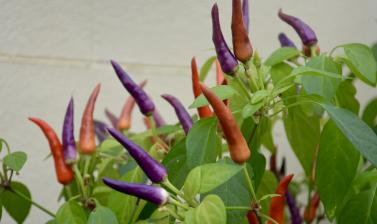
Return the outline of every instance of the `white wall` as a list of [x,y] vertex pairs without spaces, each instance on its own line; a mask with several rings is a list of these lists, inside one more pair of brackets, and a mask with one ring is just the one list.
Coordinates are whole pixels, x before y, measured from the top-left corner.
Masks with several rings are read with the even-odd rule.
[[[128,0],[94,1],[90,0],[74,1],[44,1],[40,0],[8,1],[2,0],[0,10],[0,137],[5,138],[14,150],[25,150],[28,155],[28,161],[20,176],[14,178],[27,184],[32,192],[33,199],[54,211],[59,207],[56,201],[59,190],[51,160],[43,161],[49,150],[47,143],[38,128],[27,120],[27,116],[35,116],[43,118],[49,122],[60,132],[65,109],[71,94],[75,99],[76,113],[75,122],[78,129],[81,113],[89,93],[96,83],[103,83],[94,117],[104,119],[103,108],[107,107],[118,113],[127,95],[108,64],[110,58],[116,59],[124,63],[127,70],[138,81],[145,79],[149,80],[146,90],[153,96],[160,111],[169,122],[177,122],[171,107],[158,96],[163,93],[173,93],[187,105],[192,101],[189,64],[191,56],[196,55],[200,64],[207,57],[214,54],[211,38],[210,8],[214,1],[176,1],[172,0],[158,1],[146,0],[132,1]],[[301,0],[269,1],[253,0],[251,4],[251,38],[256,49],[265,57],[278,47],[277,32],[284,31],[299,44],[298,39],[290,27],[279,20],[276,14],[279,7],[283,7],[284,11],[296,15],[306,21],[315,29],[323,52],[338,44],[350,42],[360,42],[369,44],[377,40],[377,1],[328,0],[306,1]],[[229,43],[231,43],[230,35],[231,1],[219,1],[223,31]],[[288,168],[294,171],[298,169],[297,161],[293,159],[281,127],[274,130],[280,146],[289,158]],[[48,220],[48,216],[33,207],[31,213],[26,223],[42,223]],[[377,93],[363,84],[357,97],[364,102]],[[14,223],[6,215],[2,223]],[[143,130],[140,122],[135,126],[135,130]]]

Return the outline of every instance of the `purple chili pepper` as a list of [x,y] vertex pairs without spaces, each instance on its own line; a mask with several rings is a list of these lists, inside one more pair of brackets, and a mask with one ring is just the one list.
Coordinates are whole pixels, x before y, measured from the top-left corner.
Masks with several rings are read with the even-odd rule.
[[169,198],[169,196],[168,192],[164,189],[163,188],[149,185],[141,184],[129,183],[116,180],[114,180],[104,177],[103,181],[105,184],[113,189],[123,193],[137,197],[153,203],[158,205],[162,205],[166,204]]
[[217,58],[220,64],[223,71],[224,72],[228,74],[232,74],[236,69],[238,63],[235,57],[230,50],[223,36],[220,25],[218,7],[216,3],[215,3],[212,8],[211,15],[212,13],[212,24],[213,32],[212,39],[216,50],[217,56]]
[[138,105],[140,110],[142,114],[148,116],[152,114],[155,108],[155,106],[153,102],[140,86],[133,81],[130,77],[121,67],[118,63],[111,59],[111,63],[119,79],[122,83],[123,85],[130,94],[135,100]]
[[105,123],[101,121],[95,120],[94,119],[95,133],[97,138],[100,143],[104,141],[107,137],[108,136],[107,129],[109,126]]
[[73,98],[71,98],[67,107],[63,125],[62,139],[63,147],[64,158],[66,163],[69,164],[75,161],[76,161],[77,153],[75,140],[74,135],[74,103]]
[[288,47],[297,48],[293,42],[293,41],[288,38],[285,33],[279,33],[278,38],[281,45],[281,47]]
[[287,14],[283,13],[281,9],[280,9],[278,14],[281,19],[293,27],[301,39],[302,43],[306,46],[310,46],[315,45],[318,41],[315,33],[308,25],[298,18]]
[[177,98],[171,95],[167,94],[163,94],[162,97],[170,103],[173,107],[182,127],[186,134],[188,134],[188,133],[191,128],[193,124],[192,118],[191,117],[182,104]]
[[242,10],[244,25],[247,32],[248,34],[249,30],[249,0],[243,0],[242,3]]
[[167,176],[167,172],[166,168],[153,158],[144,150],[125,136],[120,132],[113,128],[107,128],[108,132],[120,143],[121,143],[138,164],[151,181],[155,183],[159,183],[163,181]]
[[286,199],[287,203],[291,216],[291,223],[294,224],[301,224],[302,222],[302,218],[300,214],[300,210],[297,205],[295,200],[291,193],[288,190],[285,194]]
[[109,119],[111,123],[114,128],[117,128],[118,120],[118,119],[111,111],[106,108],[105,109],[105,114],[108,119]]
[[157,129],[158,128],[166,125],[166,123],[162,117],[156,109],[153,113],[153,118],[156,124]]

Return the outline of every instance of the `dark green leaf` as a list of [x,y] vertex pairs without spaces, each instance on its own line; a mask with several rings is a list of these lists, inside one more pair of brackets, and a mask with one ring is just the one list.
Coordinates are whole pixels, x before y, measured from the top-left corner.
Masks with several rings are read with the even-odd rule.
[[369,101],[364,110],[362,116],[362,120],[371,127],[374,127],[376,122],[377,112],[377,98],[375,98],[370,101]]
[[191,129],[188,134],[186,142],[187,158],[187,166],[191,169],[199,165],[208,163],[215,162],[220,149],[221,149],[221,140],[217,134],[217,122],[215,118],[209,118],[205,119],[202,119],[195,123]]
[[[263,176],[261,183],[257,191],[257,197],[260,198],[266,195],[267,195],[275,193],[275,191],[277,187],[278,184],[276,176],[270,171],[266,171]],[[268,212],[270,205],[271,198],[267,198],[266,200],[261,201],[262,209],[262,211],[266,214],[268,214]]]
[[284,61],[292,58],[298,56],[300,52],[295,48],[287,47],[282,47],[284,48],[280,48],[275,51],[269,56],[265,62],[265,65],[270,66],[271,66],[275,65]]
[[[11,189],[15,192],[13,192],[9,190],[5,190],[1,195],[2,204],[9,215],[18,223],[23,223],[28,215],[31,207],[31,202],[18,195],[21,194],[27,198],[31,199],[31,194],[27,187],[23,184],[19,182],[12,182],[11,185]],[[18,193],[13,193],[16,192]]]
[[118,221],[113,211],[108,208],[101,206],[97,206],[95,210],[94,211],[90,213],[87,224],[118,224]]
[[[211,88],[215,95],[219,97],[222,100],[227,99],[238,93],[230,86],[228,85],[220,85]],[[189,107],[190,109],[195,108],[201,107],[209,104],[206,98],[205,98],[203,94],[200,94]]]
[[331,219],[333,219],[338,205],[341,204],[351,184],[356,173],[360,155],[349,142],[348,140],[332,121],[329,121],[325,126],[322,132],[320,142],[320,149],[319,151],[316,169],[316,178],[317,188],[326,211],[327,216]]
[[58,211],[55,219],[57,224],[73,224],[71,223],[80,224],[85,224],[87,219],[86,214],[82,206],[80,206],[77,202],[73,201],[68,201],[61,206]]
[[284,124],[288,140],[292,148],[303,168],[306,174],[309,176],[311,175],[313,156],[315,150],[319,142],[320,134],[320,125],[318,117],[315,115],[309,116],[303,111],[301,107],[293,107],[288,109],[288,115],[284,119]]
[[337,101],[339,106],[346,109],[351,111],[357,115],[359,113],[360,105],[356,98],[356,89],[353,84],[351,80],[345,80],[340,83],[340,84],[337,91],[336,96]]
[[371,50],[368,46],[361,44],[353,43],[355,44],[348,44],[342,46],[346,55],[347,59],[345,61],[348,66],[353,73],[364,82],[373,86],[375,86],[376,82],[376,76],[377,66],[373,54]]
[[226,209],[224,204],[220,197],[216,195],[209,195],[204,198],[204,199],[199,206],[194,209],[193,209],[186,213],[185,222],[185,223],[190,224],[225,224],[226,222]]
[[204,81],[206,78],[206,77],[212,66],[212,65],[216,59],[216,56],[211,56],[213,57],[208,58],[205,63],[201,66],[200,73],[200,81]]
[[4,164],[13,170],[17,172],[21,170],[25,163],[27,159],[27,154],[21,151],[17,151],[6,155],[3,160]]
[[258,188],[260,184],[266,168],[266,160],[263,154],[262,154],[256,149],[252,149],[252,155],[248,162],[248,165],[250,165],[252,173],[251,177],[252,177],[254,184],[255,189],[259,189]]

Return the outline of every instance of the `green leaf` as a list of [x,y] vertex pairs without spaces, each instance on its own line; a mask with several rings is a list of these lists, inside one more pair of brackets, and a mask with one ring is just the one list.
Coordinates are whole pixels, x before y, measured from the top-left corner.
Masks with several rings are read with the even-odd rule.
[[199,78],[200,78],[200,81],[204,81],[205,80],[207,75],[208,75],[209,70],[211,69],[212,65],[216,59],[216,56],[211,56],[213,57],[208,58],[205,63],[201,66]]
[[357,167],[359,162],[360,155],[349,142],[348,140],[332,121],[328,121],[322,132],[320,142],[320,148],[317,161],[316,172],[316,178],[317,188],[326,211],[327,216],[331,219],[333,219],[338,205],[341,204],[356,174]]
[[218,154],[221,149],[221,140],[217,134],[217,122],[215,118],[209,118],[205,119],[202,119],[195,123],[188,133],[186,142],[187,158],[187,163],[189,170],[199,165],[208,163],[215,162]]
[[101,206],[97,206],[95,210],[94,211],[90,213],[87,224],[118,224],[118,221],[113,211],[108,208]]
[[324,71],[320,69],[313,68],[305,66],[301,66],[303,67],[298,67],[294,69],[293,70],[291,74],[293,76],[300,76],[298,75],[305,76],[315,76],[324,77],[341,80],[342,78],[342,76],[341,76],[337,73],[332,72]]
[[0,197],[0,221],[1,221],[3,210],[3,205],[1,199],[1,194]]
[[370,127],[374,127],[376,122],[377,112],[377,98],[375,98],[370,101],[369,101],[364,110],[362,116],[362,120]]
[[242,168],[242,166],[233,164],[215,163],[207,164],[194,168],[189,174],[183,187],[184,191],[189,197],[193,197],[199,193],[205,193],[210,191],[229,180],[232,177],[238,173]]
[[255,92],[252,97],[251,100],[251,104],[255,104],[262,101],[268,96],[270,95],[269,91],[265,90],[260,90],[256,92]]
[[[9,190],[5,190],[1,195],[2,204],[9,215],[18,223],[23,223],[28,215],[30,211],[31,206],[31,202],[27,200],[26,200],[15,193]],[[22,184],[23,183],[13,181],[11,184],[11,189],[16,192],[23,195],[28,198],[31,199],[31,194],[26,185]]]
[[71,223],[80,224],[85,224],[87,219],[86,213],[85,212],[82,206],[80,206],[77,202],[73,201],[68,201],[61,206],[58,211],[55,219],[57,224],[73,224]]
[[4,164],[13,170],[17,172],[21,170],[25,163],[27,159],[27,156],[25,152],[19,151],[17,151],[6,155],[3,160]]
[[[238,93],[235,90],[235,89],[228,85],[220,85],[212,88],[211,89],[214,93],[217,96],[222,100],[227,99]],[[209,104],[207,100],[202,93],[201,95],[199,95],[189,107],[191,109],[201,107]]]
[[348,139],[355,148],[369,161],[375,166],[377,166],[377,137],[371,128],[351,112],[334,106],[333,105],[321,103],[321,106],[327,111],[331,118],[336,124],[338,127]]
[[226,224],[226,209],[224,204],[220,197],[216,195],[207,195],[201,203],[197,208],[193,209],[186,213],[185,222],[185,223],[190,224]]
[[270,66],[271,66],[275,65],[284,61],[292,58],[298,56],[300,52],[295,48],[287,47],[282,47],[273,52],[267,59],[265,62],[265,65]]
[[345,61],[347,65],[354,74],[363,81],[368,84],[374,86],[376,85],[376,75],[377,67],[376,62],[374,58],[373,53],[369,47],[365,45],[361,44],[354,43],[352,44],[342,45],[347,58]]
[[356,98],[356,89],[353,84],[351,80],[345,80],[340,83],[336,95],[336,99],[338,103],[339,106],[343,108],[351,111],[357,115],[359,113],[360,105],[360,104]]
[[243,118],[247,118],[253,116],[255,112],[256,112],[265,104],[263,103],[265,102],[261,101],[255,104],[248,104],[245,106],[244,107],[242,111],[242,116]]
[[[291,66],[286,63],[280,63],[271,67],[270,74],[271,72],[271,78],[274,85],[275,86],[284,78],[291,74],[291,73],[293,69]],[[294,82],[294,77],[290,78],[287,79],[287,80],[280,84],[283,88],[275,89],[274,88],[273,94],[276,94],[277,92],[281,92],[283,98],[289,96],[295,95],[296,93],[296,89],[294,84],[292,87],[293,80]],[[287,103],[291,103],[291,101],[290,100],[286,100],[283,102]],[[282,92],[281,91],[281,89],[286,90]]]
[[[262,198],[263,196],[268,195],[274,194],[278,184],[276,176],[270,171],[266,171],[263,176],[261,183],[257,191],[257,196],[258,198]],[[271,198],[266,198],[265,200],[261,201],[262,211],[267,215],[269,210]]]
[[302,77],[302,84],[307,94],[316,94],[325,98],[325,99],[330,101],[335,94],[340,82],[342,71],[341,65],[337,63],[330,58],[323,54],[313,58],[308,62],[306,66],[328,72],[331,72],[338,75],[339,79],[331,78],[326,76],[310,75],[306,75]]
[[302,109],[302,107],[293,107],[288,109],[288,115],[284,119],[284,124],[288,140],[294,152],[308,177],[311,175],[313,156],[315,150],[319,142],[320,134],[320,125],[318,117],[315,115],[308,116]]

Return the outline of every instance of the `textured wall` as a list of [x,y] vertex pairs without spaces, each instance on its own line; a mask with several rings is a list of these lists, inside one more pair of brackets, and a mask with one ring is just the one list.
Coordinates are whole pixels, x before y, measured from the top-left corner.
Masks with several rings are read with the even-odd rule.
[[[91,0],[71,1],[44,1],[40,0],[10,1],[2,0],[0,10],[0,137],[7,139],[13,149],[26,151],[29,159],[20,176],[15,178],[28,184],[35,200],[54,211],[59,207],[56,198],[59,192],[59,186],[56,182],[51,160],[43,161],[48,152],[48,144],[38,129],[26,119],[30,115],[44,118],[60,132],[65,108],[71,95],[75,97],[76,115],[75,120],[78,128],[81,113],[89,93],[96,83],[102,83],[102,89],[98,101],[95,117],[104,119],[103,110],[106,106],[118,114],[126,95],[107,61],[111,58],[120,60],[137,82],[147,78],[149,82],[146,89],[154,98],[159,109],[168,121],[177,122],[172,110],[158,95],[165,93],[174,93],[188,106],[191,101],[189,60],[195,54],[201,64],[212,53],[210,10],[213,1],[183,1],[169,0],[161,1],[143,0],[135,1],[127,0],[95,1]],[[316,30],[320,40],[321,50],[326,51],[338,44],[350,42],[361,42],[369,44],[377,40],[377,1],[328,0],[306,1],[301,0],[269,1],[251,1],[251,35],[255,48],[264,56],[268,56],[278,45],[276,38],[278,32],[284,31],[298,43],[298,39],[290,27],[279,21],[276,14],[279,7],[304,19]],[[274,132],[280,146],[289,158],[289,170],[298,170],[298,163],[293,159],[280,124]],[[230,44],[230,1],[219,1],[223,31]],[[42,223],[48,220],[48,216],[33,207],[30,215],[26,223]],[[363,102],[375,95],[375,91],[363,85],[357,97]],[[8,217],[4,217],[3,223],[13,223]],[[143,130],[140,121],[134,129]]]

